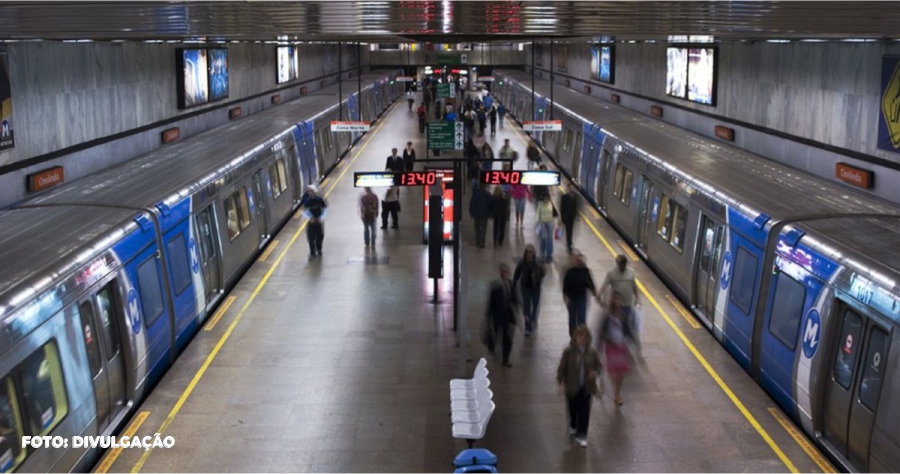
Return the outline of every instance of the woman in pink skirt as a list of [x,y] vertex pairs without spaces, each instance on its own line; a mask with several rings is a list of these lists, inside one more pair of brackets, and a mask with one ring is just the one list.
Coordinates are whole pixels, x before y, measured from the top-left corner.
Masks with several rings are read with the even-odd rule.
[[624,299],[620,293],[614,293],[608,310],[601,325],[600,336],[605,348],[607,360],[606,368],[613,382],[615,393],[615,405],[623,405],[621,394],[622,384],[625,374],[630,370],[628,348],[625,341],[625,315],[622,304]]

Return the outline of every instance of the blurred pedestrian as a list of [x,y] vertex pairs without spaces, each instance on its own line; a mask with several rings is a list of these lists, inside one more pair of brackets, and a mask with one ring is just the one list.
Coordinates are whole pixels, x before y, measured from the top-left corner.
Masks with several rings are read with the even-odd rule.
[[554,211],[549,195],[545,195],[542,200],[538,202],[536,216],[538,233],[541,244],[541,254],[545,262],[552,262],[554,232],[555,224]]
[[500,186],[495,186],[492,194],[491,203],[491,213],[493,220],[493,240],[494,246],[502,246],[508,224],[510,208],[509,203],[509,197]]
[[476,241],[476,245],[480,248],[485,248],[487,222],[491,214],[491,196],[485,188],[485,183],[479,183],[472,189],[472,196],[470,200],[469,212],[475,223]]
[[624,377],[630,371],[628,348],[625,342],[625,328],[627,324],[622,306],[623,296],[618,293],[613,293],[609,307],[603,317],[600,330],[600,337],[605,349],[607,364],[607,371],[612,379],[615,393],[615,402],[618,407],[624,403],[621,393]]
[[636,307],[639,303],[639,294],[633,269],[628,266],[628,260],[625,255],[618,254],[615,260],[616,267],[608,271],[602,283],[598,293],[601,298],[607,296],[607,289],[611,289],[612,293],[618,293],[622,299],[621,305],[626,320],[625,336],[633,342],[638,356],[642,354],[642,348],[639,334],[640,330],[636,315]]
[[382,224],[381,229],[387,229],[388,217],[390,213],[393,229],[398,229],[398,214],[400,210],[399,193],[399,188],[395,186],[392,186],[388,188],[382,201]]
[[308,216],[308,221],[307,236],[310,249],[309,260],[313,260],[317,256],[321,256],[324,238],[324,220],[326,212],[327,204],[323,197],[319,196],[316,185],[309,185],[306,192],[301,200],[300,206],[305,208],[305,212]]
[[364,241],[367,248],[371,245],[373,248],[376,243],[376,219],[378,216],[379,206],[378,197],[372,191],[370,187],[365,187],[363,195],[359,198],[359,214],[364,225]]
[[507,110],[505,106],[501,103],[499,103],[498,109],[498,113],[499,125],[501,129],[504,128],[504,118],[507,112]]
[[413,171],[416,159],[416,153],[413,144],[410,140],[404,150],[402,157],[405,171]]
[[523,315],[525,319],[525,336],[529,337],[538,327],[540,297],[542,281],[546,273],[543,265],[537,260],[536,251],[533,245],[527,244],[523,256],[516,267],[513,279],[514,284],[519,283],[519,288],[522,301]]
[[499,267],[500,279],[491,282],[486,317],[488,325],[492,330],[494,336],[488,345],[489,350],[494,354],[495,344],[499,341],[502,345],[502,364],[506,367],[513,367],[509,360],[511,351],[516,320],[515,312],[518,305],[518,300],[511,279],[511,272],[509,266],[502,263]]
[[424,102],[418,107],[417,111],[416,111],[419,123],[419,133],[424,135],[425,130],[427,115],[427,109]]
[[563,352],[557,371],[557,381],[566,395],[569,418],[569,432],[581,447],[587,447],[587,435],[589,424],[592,396],[598,391],[597,384],[597,377],[601,374],[602,367],[597,350],[591,346],[592,336],[590,330],[582,324],[573,332],[569,345]]
[[570,255],[573,249],[573,235],[574,225],[581,205],[579,194],[574,183],[570,182],[568,185],[567,192],[560,197],[560,208],[559,212],[560,218],[565,228],[567,250]]
[[531,197],[529,186],[519,183],[511,185],[510,190],[510,195],[513,199],[515,208],[516,226],[521,229],[523,226],[526,203]]
[[491,107],[488,112],[490,127],[490,134],[491,136],[495,135],[496,126],[497,118],[497,110],[495,107]]

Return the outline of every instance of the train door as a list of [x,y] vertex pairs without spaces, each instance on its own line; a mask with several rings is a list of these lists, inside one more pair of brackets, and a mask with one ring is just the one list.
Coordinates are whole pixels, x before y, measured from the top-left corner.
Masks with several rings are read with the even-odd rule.
[[216,232],[215,217],[213,209],[213,204],[211,204],[194,216],[194,222],[197,230],[196,234],[200,253],[201,266],[202,266],[207,296],[205,301],[213,301],[220,291],[220,273]]
[[639,185],[640,187],[640,202],[637,245],[639,249],[646,249],[648,236],[650,232],[650,202],[652,199],[652,194],[654,183],[642,173]]
[[854,467],[862,471],[868,471],[869,445],[884,376],[890,339],[888,331],[879,324],[844,304],[836,304],[836,338],[832,341],[830,362],[826,368],[830,372],[826,378],[824,405],[823,434],[836,450],[848,458]]
[[253,181],[256,194],[259,198],[256,206],[258,213],[258,230],[260,237],[260,247],[269,239],[268,231],[269,211],[269,198],[271,194],[267,189],[268,182],[262,175],[262,170],[257,170],[253,176]]
[[595,190],[596,201],[601,210],[606,211],[607,207],[607,196],[608,192],[606,190],[608,187],[611,165],[612,161],[610,153],[607,149],[603,149],[600,154],[600,158],[597,163]]
[[697,244],[701,247],[698,252],[697,269],[695,276],[693,304],[698,313],[708,326],[712,323],[714,316],[716,291],[718,287],[718,275],[717,271],[724,238],[724,227],[702,214],[701,221],[701,230],[702,240]]
[[113,303],[114,282],[106,285],[96,294],[79,302],[79,314],[93,380],[97,413],[98,433],[103,433],[109,425],[111,420],[115,418],[125,406],[126,400],[124,359],[120,344],[120,332],[116,322],[125,319],[115,308],[120,307]]
[[580,161],[581,183],[588,195],[597,203],[596,187],[595,182],[600,149],[601,148],[593,139],[588,139],[584,154],[581,159],[575,158]]
[[583,136],[581,132],[576,132],[576,136],[574,148],[570,150],[571,161],[570,170],[571,176],[577,178],[579,176],[582,157],[582,148]]

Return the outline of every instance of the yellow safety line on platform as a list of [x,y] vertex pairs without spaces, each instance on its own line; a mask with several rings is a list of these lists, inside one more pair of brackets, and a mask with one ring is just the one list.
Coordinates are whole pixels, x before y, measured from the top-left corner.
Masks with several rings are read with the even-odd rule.
[[768,410],[779,423],[817,465],[825,473],[834,473],[838,472],[822,454],[809,442],[807,438],[790,420],[778,407],[769,407]]
[[[109,451],[98,466],[98,469],[94,472],[103,474],[107,473],[120,455],[124,448],[118,447]],[[124,436],[132,437],[142,425],[149,415],[151,411],[140,411],[122,434]]]
[[236,300],[235,296],[232,295],[227,297],[217,310],[209,321],[204,327],[204,331],[211,331],[217,324],[224,314]]
[[265,262],[272,252],[277,246],[279,244],[279,240],[275,239],[276,240],[272,240],[258,260],[261,262]]
[[[760,424],[739,399],[682,331],[678,327],[671,318],[639,280],[636,280],[637,285],[647,300],[659,313],[700,363],[763,439],[792,473],[800,472]],[[611,254],[617,254],[612,247],[582,211],[581,216],[587,224],[594,232]]]
[[[324,189],[324,188],[330,180],[332,178],[330,177],[331,176],[327,177],[323,180],[321,182],[319,186],[320,187]],[[341,168],[339,167],[335,168],[337,169]]]
[[595,210],[593,206],[589,206],[588,209],[596,220],[601,218],[601,215]]
[[696,321],[696,320],[681,304],[673,295],[667,294],[665,296],[668,301],[693,329],[700,329],[701,327],[700,323]]
[[294,213],[293,218],[295,220],[299,219],[303,214],[303,209],[301,208]]
[[621,240],[617,240],[617,242],[627,256],[633,261],[639,261],[639,257],[634,252],[628,244]]
[[[228,328],[217,343],[173,407],[160,427],[156,432],[163,436],[180,410],[191,394],[238,324],[242,319],[248,309],[298,238],[307,226],[308,221],[304,221],[300,228],[295,232],[286,246],[281,252],[276,260],[261,280]],[[340,181],[355,162],[377,133],[367,134],[368,138],[366,144],[361,147],[349,164],[335,181],[335,185]],[[154,448],[150,448],[150,450],[146,450],[132,468],[131,473],[139,473]],[[378,132],[388,118],[397,108],[396,103],[374,132]],[[331,190],[325,194],[325,198],[335,186],[332,186]]]

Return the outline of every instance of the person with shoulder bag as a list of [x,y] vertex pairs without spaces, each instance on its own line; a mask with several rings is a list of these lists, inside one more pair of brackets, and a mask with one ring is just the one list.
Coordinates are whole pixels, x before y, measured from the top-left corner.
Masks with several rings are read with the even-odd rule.
[[607,361],[607,370],[613,382],[615,394],[615,402],[618,407],[624,403],[621,393],[624,377],[630,371],[628,346],[625,341],[627,322],[623,306],[623,296],[618,293],[613,293],[609,307],[602,318],[600,330],[600,338],[605,349]]
[[563,351],[557,372],[557,381],[567,398],[567,405],[569,416],[569,433],[574,436],[577,443],[582,447],[587,447],[587,437],[592,399],[593,395],[599,395],[597,381],[602,369],[599,355],[596,349],[591,346],[592,336],[590,331],[585,325],[581,325],[574,331],[568,347]]

